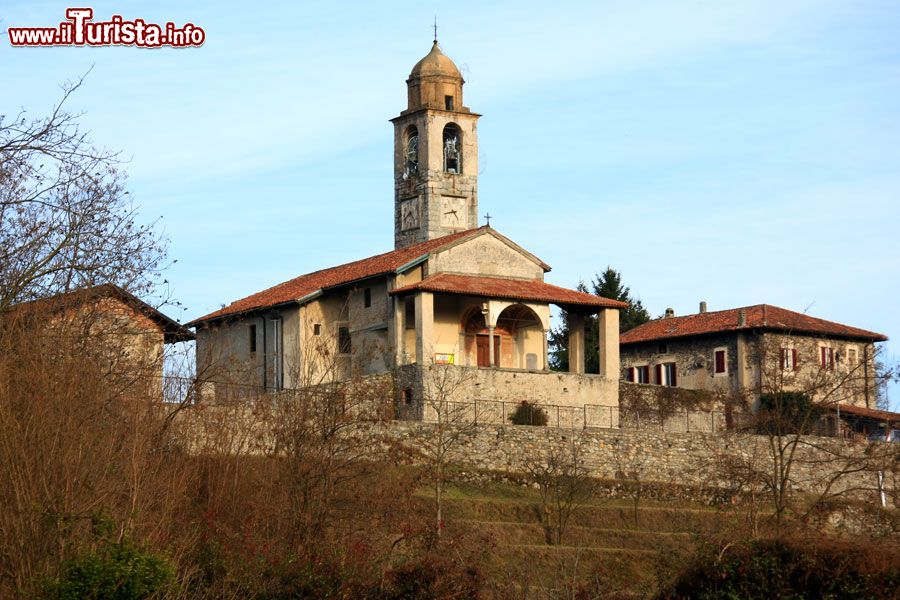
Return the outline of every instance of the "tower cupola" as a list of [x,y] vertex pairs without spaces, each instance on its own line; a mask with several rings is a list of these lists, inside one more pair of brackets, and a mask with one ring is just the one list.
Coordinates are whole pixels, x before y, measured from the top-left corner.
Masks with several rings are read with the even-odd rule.
[[408,107],[392,120],[394,125],[395,233],[395,247],[399,248],[459,231],[477,227],[477,170],[478,166],[477,123],[479,116],[461,104],[464,81],[458,67],[441,51],[436,39],[430,52],[413,67],[406,82],[408,89]]
[[435,39],[430,52],[413,67],[407,80],[408,90],[408,104],[407,111],[428,108],[443,110],[459,110],[463,108],[462,95],[464,80],[459,70],[450,58],[443,53]]

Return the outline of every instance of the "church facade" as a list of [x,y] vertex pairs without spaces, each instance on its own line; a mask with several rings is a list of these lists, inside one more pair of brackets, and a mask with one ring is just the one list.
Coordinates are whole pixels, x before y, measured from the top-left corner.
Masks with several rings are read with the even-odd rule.
[[[438,366],[467,373],[464,399],[536,402],[577,406],[588,404],[618,405],[619,354],[618,312],[626,304],[553,285],[543,281],[549,265],[488,225],[478,227],[478,115],[463,105],[463,77],[435,42],[430,52],[414,66],[407,80],[408,106],[392,122],[394,126],[394,250],[364,259],[302,275],[242,299],[187,324],[196,329],[198,377],[268,389],[294,388],[386,372],[401,373],[408,385],[403,394],[428,394],[427,372]],[[552,304],[563,308],[571,317],[570,374],[549,372],[547,339]],[[585,349],[583,317],[597,312],[600,318],[600,347]],[[584,375],[584,352],[600,352],[600,375]]]

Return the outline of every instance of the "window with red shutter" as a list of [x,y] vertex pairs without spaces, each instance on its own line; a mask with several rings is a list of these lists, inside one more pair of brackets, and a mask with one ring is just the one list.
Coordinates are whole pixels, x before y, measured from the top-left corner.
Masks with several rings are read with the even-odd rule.
[[723,348],[723,350],[716,350],[714,357],[715,357],[714,364],[716,374],[722,374],[726,372],[726,352]]
[[649,382],[650,374],[649,365],[640,366],[635,368],[636,382],[638,383],[647,384],[651,383]]
[[834,365],[834,353],[833,348],[824,346],[820,347],[821,368],[825,369],[833,369]]
[[664,382],[663,378],[662,365],[658,363],[655,367],[655,371],[656,383],[661,386]]
[[660,384],[668,386],[676,386],[676,363],[672,362],[661,364],[661,373]]
[[630,382],[634,382],[635,380],[635,369],[632,367],[630,367],[626,369],[626,380]]
[[796,350],[791,348],[781,348],[781,364],[782,370],[791,371],[796,370]]

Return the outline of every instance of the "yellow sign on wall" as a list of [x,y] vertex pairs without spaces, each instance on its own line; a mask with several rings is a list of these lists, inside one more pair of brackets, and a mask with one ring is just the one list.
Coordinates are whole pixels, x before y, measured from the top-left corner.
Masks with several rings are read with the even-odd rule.
[[434,364],[455,364],[454,360],[456,356],[453,354],[439,353],[434,355]]

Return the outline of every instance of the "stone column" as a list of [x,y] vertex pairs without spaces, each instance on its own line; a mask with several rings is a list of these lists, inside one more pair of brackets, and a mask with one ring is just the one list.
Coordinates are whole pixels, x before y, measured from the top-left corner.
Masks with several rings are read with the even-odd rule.
[[568,350],[569,372],[583,374],[585,371],[585,341],[584,318],[581,313],[569,312],[567,318],[569,331],[568,342]]
[[747,386],[746,375],[746,358],[747,354],[746,341],[744,335],[740,333],[737,335],[736,348],[736,361],[734,385],[735,391],[740,393],[745,390]]
[[489,367],[495,367],[494,360],[494,328],[492,325],[488,327],[488,332],[489,338],[488,342],[489,360]]
[[405,320],[405,298],[401,296],[393,296],[392,322],[389,331],[389,345],[393,348],[394,360],[394,366],[398,367],[406,363],[405,348],[405,331],[406,327]]
[[548,371],[549,369],[548,338],[549,330],[544,329],[542,332],[543,358],[543,365],[542,367],[544,371]]
[[421,291],[415,297],[415,320],[416,342],[416,360],[417,364],[422,365],[430,364],[432,360],[429,360],[433,353],[434,316],[433,299],[433,293]]
[[600,375],[607,379],[618,380],[620,376],[619,331],[619,313],[617,309],[602,309],[598,315],[599,325],[599,357]]

